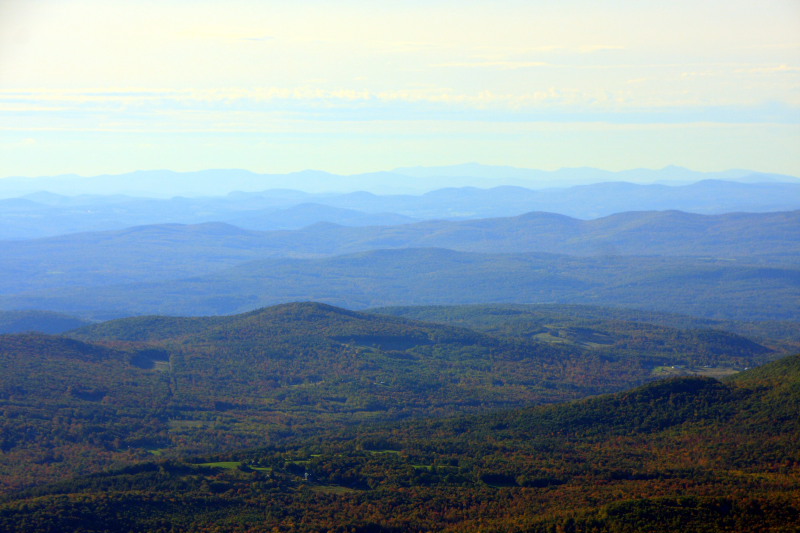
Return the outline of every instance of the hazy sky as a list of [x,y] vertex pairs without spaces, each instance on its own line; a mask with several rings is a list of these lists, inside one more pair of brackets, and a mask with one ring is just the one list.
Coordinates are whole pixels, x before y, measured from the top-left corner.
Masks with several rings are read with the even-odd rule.
[[800,175],[800,0],[608,0],[383,1],[143,0],[0,0],[0,176],[75,173],[87,175],[145,169],[243,168],[263,172],[283,172],[312,168],[349,174],[411,165],[438,165],[475,162],[547,169],[588,165],[613,170],[676,164],[704,171],[743,168]]

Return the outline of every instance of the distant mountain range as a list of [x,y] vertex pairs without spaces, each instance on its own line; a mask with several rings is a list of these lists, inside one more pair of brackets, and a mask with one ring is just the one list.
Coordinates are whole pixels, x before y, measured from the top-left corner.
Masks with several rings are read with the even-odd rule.
[[658,169],[633,169],[621,171],[610,171],[587,167],[562,168],[557,170],[550,171],[504,166],[483,165],[475,163],[433,167],[407,167],[395,169],[393,173],[416,178],[478,178],[496,180],[503,180],[508,184],[524,186],[538,185],[544,187],[560,187],[614,181],[622,181],[641,184],[666,182],[686,184],[702,180],[717,180],[736,181],[746,183],[784,181],[795,182],[798,178],[791,176],[758,172],[753,170],[735,169],[717,172],[701,172],[673,165]]
[[459,221],[431,221],[395,226],[352,228],[321,223],[301,230],[269,232],[248,231],[221,223],[144,226],[109,232],[85,233],[36,240],[3,242],[4,255],[0,256],[0,309],[41,309],[102,318],[140,314],[227,314],[288,301],[315,300],[352,308],[390,305],[476,303],[575,303],[630,306],[716,318],[763,319],[796,319],[800,314],[800,273],[795,259],[800,251],[800,211],[755,214],[699,215],[673,211],[625,213],[588,221],[545,213],[531,213],[517,217]]
[[568,168],[551,171],[473,164],[443,167],[410,167],[391,171],[351,175],[340,175],[311,170],[286,174],[260,174],[245,170],[233,169],[207,170],[181,173],[167,170],[138,171],[124,174],[83,177],[72,175],[31,178],[9,177],[0,179],[0,197],[16,197],[45,190],[56,194],[127,195],[153,197],[190,196],[219,196],[235,191],[254,192],[277,188],[287,188],[317,193],[336,193],[363,191],[382,194],[413,193],[417,194],[442,188],[469,186],[487,188],[508,185],[536,189],[571,186],[613,181],[650,184],[664,182],[675,184],[686,184],[708,179],[747,182],[781,182],[800,183],[800,179],[790,176],[757,172],[750,170],[731,170],[720,172],[700,172],[672,165],[661,170],[637,169],[615,172],[590,168]]
[[26,239],[87,231],[113,230],[146,224],[224,222],[251,230],[298,229],[320,222],[351,226],[395,225],[423,220],[456,220],[513,216],[534,211],[550,212],[583,219],[591,219],[628,211],[675,210],[706,214],[784,211],[800,208],[800,183],[772,182],[750,183],[707,180],[686,185],[640,185],[622,182],[610,182],[564,188],[535,190],[519,187],[506,186],[484,189],[465,187],[441,189],[418,195],[377,195],[363,191],[344,194],[313,194],[287,190],[270,190],[262,192],[238,192],[218,197],[155,199],[114,195],[108,196],[86,195],[66,196],[49,192],[36,192],[23,197],[0,200],[0,239]]

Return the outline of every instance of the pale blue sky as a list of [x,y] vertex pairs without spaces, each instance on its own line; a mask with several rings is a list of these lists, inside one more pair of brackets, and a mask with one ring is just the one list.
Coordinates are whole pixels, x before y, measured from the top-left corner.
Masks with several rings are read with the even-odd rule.
[[474,162],[548,169],[586,165],[614,170],[675,164],[708,171],[741,168],[800,175],[800,4],[797,0],[591,1],[297,1],[97,0],[0,0],[0,176],[75,173],[88,175],[146,169],[244,168],[261,172],[283,172],[312,168],[345,174],[409,166]]

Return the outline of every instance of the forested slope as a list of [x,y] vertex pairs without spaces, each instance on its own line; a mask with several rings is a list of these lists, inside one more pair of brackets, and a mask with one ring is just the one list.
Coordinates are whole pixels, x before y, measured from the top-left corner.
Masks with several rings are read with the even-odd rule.
[[153,531],[320,531],[397,532],[401,531],[614,532],[673,531],[730,532],[793,532],[800,526],[800,356],[791,356],[722,383],[705,377],[676,378],[650,384],[630,391],[566,404],[513,410],[498,413],[333,432],[262,449],[188,461],[146,465],[33,490],[8,498],[0,507],[0,524],[13,525],[20,531],[54,531],[60,528],[94,527],[93,531],[126,531],[131,527]]
[[[553,344],[576,345],[601,352],[608,351],[619,354],[632,350],[653,357],[665,355],[692,354],[691,358],[679,364],[714,364],[702,362],[701,354],[725,353],[731,355],[740,350],[762,349],[768,347],[774,355],[800,352],[800,323],[795,321],[742,321],[713,319],[639,309],[632,309],[570,304],[471,304],[465,305],[422,306],[404,306],[369,309],[370,312],[465,327],[496,336],[530,338]],[[760,349],[753,346],[752,342],[763,344]]]
[[0,411],[0,488],[8,490],[114,465],[140,462],[155,454],[166,455],[247,447],[354,424],[419,417],[434,417],[569,400],[622,389],[654,379],[665,369],[679,364],[687,371],[728,373],[772,359],[778,355],[762,345],[723,331],[706,337],[704,345],[693,348],[694,337],[673,329],[621,324],[599,343],[555,343],[537,336],[490,334],[466,328],[358,312],[315,303],[292,303],[238,315],[211,317],[135,317],[86,326],[66,336],[0,335]]

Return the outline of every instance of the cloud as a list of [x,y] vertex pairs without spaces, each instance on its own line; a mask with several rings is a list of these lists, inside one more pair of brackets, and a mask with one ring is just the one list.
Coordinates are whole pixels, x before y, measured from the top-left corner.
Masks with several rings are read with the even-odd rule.
[[630,124],[751,123],[800,124],[800,107],[778,103],[755,105],[724,105],[665,98],[638,99],[627,92],[549,87],[518,94],[490,91],[463,93],[447,88],[385,90],[262,87],[257,89],[159,90],[141,90],[125,88],[72,91],[43,90],[0,92],[0,130],[10,131],[209,132],[217,131],[248,132],[313,129],[314,124],[373,122],[453,121],[483,123],[520,123],[529,122]]
[[551,64],[544,62],[520,61],[487,61],[483,62],[453,62],[430,65],[435,68],[483,68],[496,69],[511,70],[527,68],[544,67],[552,66]]
[[736,72],[739,73],[766,74],[785,73],[800,73],[800,67],[788,66],[790,65],[782,64],[781,65],[770,67],[765,67],[745,69],[737,69]]

